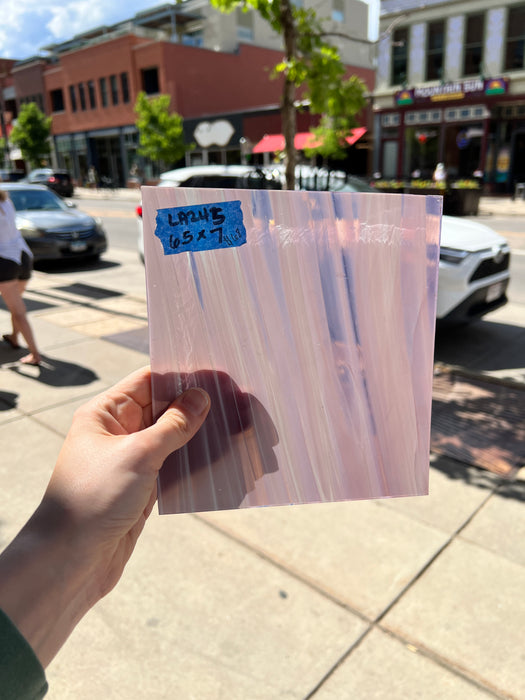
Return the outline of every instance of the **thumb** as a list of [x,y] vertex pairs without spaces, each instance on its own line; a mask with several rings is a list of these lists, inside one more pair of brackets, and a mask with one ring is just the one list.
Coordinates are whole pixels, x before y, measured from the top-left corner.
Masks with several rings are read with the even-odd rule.
[[203,390],[198,388],[191,388],[179,396],[166,410],[159,418],[156,423],[141,433],[147,433],[150,444],[151,456],[159,460],[158,469],[169,454],[185,445],[195,434],[202,425],[208,413],[210,405],[209,395]]

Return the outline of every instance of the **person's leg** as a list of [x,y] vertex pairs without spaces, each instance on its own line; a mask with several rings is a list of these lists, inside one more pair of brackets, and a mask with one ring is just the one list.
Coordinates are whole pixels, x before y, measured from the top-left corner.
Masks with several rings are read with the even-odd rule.
[[[18,336],[21,331],[16,322],[16,318],[11,314],[12,332],[13,333],[4,335],[4,339],[11,344],[14,348],[19,347]],[[17,280],[18,286],[18,291],[21,298],[22,298],[26,288],[28,280]]]
[[19,361],[25,364],[37,364],[42,360],[36,344],[31,327],[27,318],[26,309],[25,305],[19,290],[19,280],[13,280],[8,282],[0,282],[0,292],[12,317],[13,331],[21,333],[27,344],[30,353]]
[[[11,259],[0,257],[0,283],[4,283],[9,282],[18,278],[21,272],[20,265]],[[18,349],[19,347],[17,338],[14,329],[14,324],[12,334],[6,333],[2,336],[3,340],[9,344],[14,349]],[[13,325],[13,319],[11,315],[11,321]]]
[[[22,298],[32,273],[32,258],[23,250],[18,271],[18,288],[21,299]],[[11,314],[12,329],[12,333],[3,336],[5,340],[11,344],[13,348],[19,347],[18,337],[20,330],[17,326],[15,317]]]

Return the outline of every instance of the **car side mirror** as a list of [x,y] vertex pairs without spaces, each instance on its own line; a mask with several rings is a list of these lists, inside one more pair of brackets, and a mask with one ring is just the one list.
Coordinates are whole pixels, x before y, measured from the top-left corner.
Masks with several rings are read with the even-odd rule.
[[77,204],[71,200],[65,200],[66,205],[71,208],[76,208],[77,206]]

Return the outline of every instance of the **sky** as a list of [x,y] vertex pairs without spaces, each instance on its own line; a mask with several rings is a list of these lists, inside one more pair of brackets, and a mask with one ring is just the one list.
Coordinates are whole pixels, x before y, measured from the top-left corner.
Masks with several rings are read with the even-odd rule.
[[[38,53],[43,46],[63,41],[94,27],[105,24],[111,25],[132,16],[136,13],[153,6],[163,4],[162,0],[84,0],[0,0],[0,15],[3,19],[0,25],[0,57],[18,59],[25,59]],[[379,0],[364,0],[371,3],[372,10],[371,17],[375,14],[375,9],[379,4]]]

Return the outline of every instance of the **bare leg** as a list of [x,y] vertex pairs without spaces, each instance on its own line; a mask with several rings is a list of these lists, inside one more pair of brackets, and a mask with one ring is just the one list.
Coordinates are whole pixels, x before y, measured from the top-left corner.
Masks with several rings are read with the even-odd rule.
[[11,314],[13,329],[13,334],[12,338],[16,340],[17,333],[21,333],[27,344],[30,354],[22,358],[20,362],[34,364],[41,362],[41,357],[36,344],[31,327],[27,319],[26,308],[20,290],[20,281],[14,280],[0,283],[0,292]]
[[[11,313],[12,333],[4,335],[4,339],[8,341],[16,349],[19,345],[19,337],[20,330],[17,326],[15,317]],[[18,288],[19,293],[22,298],[26,288],[28,280],[17,280]]]

